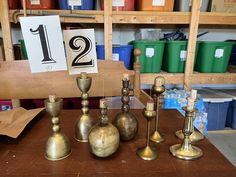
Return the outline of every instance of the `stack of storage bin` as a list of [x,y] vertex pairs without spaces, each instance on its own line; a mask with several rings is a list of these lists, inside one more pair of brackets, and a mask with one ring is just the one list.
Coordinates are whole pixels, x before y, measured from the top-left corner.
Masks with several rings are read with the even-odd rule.
[[210,130],[224,130],[226,123],[227,112],[229,107],[230,102],[232,101],[232,97],[227,94],[220,92],[208,89],[198,89],[198,93],[202,96],[204,103],[205,108],[208,115],[207,117],[208,119],[208,125],[207,129]]

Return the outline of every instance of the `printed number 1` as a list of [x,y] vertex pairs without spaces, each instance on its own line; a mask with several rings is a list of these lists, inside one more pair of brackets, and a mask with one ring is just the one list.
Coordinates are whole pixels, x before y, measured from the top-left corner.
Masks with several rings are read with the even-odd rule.
[[31,27],[30,32],[37,35],[38,34],[39,34],[41,45],[44,59],[43,57],[43,60],[41,61],[42,63],[43,64],[56,63],[56,61],[52,59],[50,47],[48,39],[47,31],[46,26],[42,25],[38,25],[40,26],[35,30],[34,31]]

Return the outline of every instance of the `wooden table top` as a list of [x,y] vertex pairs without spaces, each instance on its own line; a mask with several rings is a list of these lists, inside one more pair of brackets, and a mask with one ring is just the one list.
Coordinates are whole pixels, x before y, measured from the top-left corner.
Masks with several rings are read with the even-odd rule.
[[[18,139],[11,139],[4,136],[0,136],[0,177],[14,177],[18,176],[23,177],[48,177],[52,176],[61,177],[90,177],[94,176],[98,177],[102,176],[111,177],[127,176],[132,177],[140,176],[145,177],[155,176],[166,177],[223,177],[236,176],[236,169],[210,142],[206,139],[194,144],[203,150],[204,156],[198,160],[192,161],[188,161],[180,160],[172,156],[169,152],[169,147],[174,144],[182,142],[175,137],[174,133],[183,127],[183,116],[176,110],[160,110],[159,130],[165,135],[166,141],[160,144],[151,143],[157,147],[159,154],[158,158],[153,161],[145,161],[140,159],[136,154],[136,149],[145,145],[146,127],[146,121],[142,114],[142,110],[132,110],[139,120],[139,131],[137,137],[130,142],[122,142],[118,151],[111,157],[104,159],[98,158],[94,156],[89,152],[87,143],[80,143],[74,140],[74,128],[75,122],[80,112],[79,110],[63,110],[61,114],[61,130],[70,138],[72,149],[72,154],[66,159],[59,161],[49,161],[45,159],[44,154],[45,145],[48,137],[51,135],[51,121],[48,113],[42,113],[30,123]],[[99,114],[99,110],[91,110],[91,115],[97,120]],[[110,121],[119,110],[109,110]],[[153,120],[152,127],[154,122]]]

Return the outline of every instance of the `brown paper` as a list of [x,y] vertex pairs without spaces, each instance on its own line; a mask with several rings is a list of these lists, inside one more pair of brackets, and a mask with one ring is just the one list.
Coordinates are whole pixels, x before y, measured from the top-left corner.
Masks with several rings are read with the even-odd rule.
[[0,112],[0,135],[5,135],[13,138],[17,138],[24,129],[29,122],[37,115],[43,110],[46,108],[40,108],[29,110],[23,109],[25,108],[19,107],[21,108],[17,108],[13,109],[14,110]]

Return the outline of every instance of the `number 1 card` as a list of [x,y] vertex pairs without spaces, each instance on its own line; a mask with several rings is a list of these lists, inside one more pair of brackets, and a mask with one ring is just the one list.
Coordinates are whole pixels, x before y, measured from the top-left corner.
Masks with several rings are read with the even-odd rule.
[[94,29],[78,29],[74,30],[64,30],[64,37],[66,49],[67,57],[67,62],[69,73],[70,74],[79,74],[82,72],[92,73],[96,73],[98,72],[97,65],[97,59],[95,43],[95,38]]
[[67,70],[67,67],[65,53],[61,28],[59,16],[37,16],[35,17],[20,17],[20,21],[22,32],[30,65],[31,72],[34,73],[53,71]]

